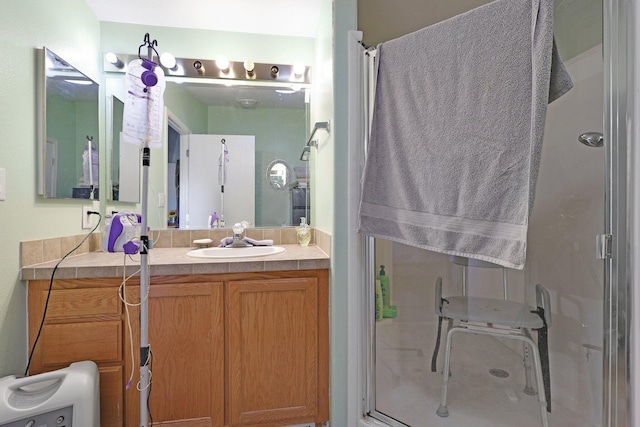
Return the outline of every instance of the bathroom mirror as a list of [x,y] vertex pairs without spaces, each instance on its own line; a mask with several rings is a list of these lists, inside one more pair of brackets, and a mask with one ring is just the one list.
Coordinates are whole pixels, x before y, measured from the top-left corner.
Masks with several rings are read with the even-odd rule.
[[[278,159],[290,166],[285,189],[296,182],[295,167],[307,169],[309,162],[300,160],[300,153],[308,136],[309,122],[309,100],[308,85],[295,91],[290,87],[278,85],[265,85],[258,82],[245,82],[231,86],[209,81],[204,82],[186,78],[168,77],[164,97],[165,106],[172,118],[167,125],[167,145],[162,149],[167,151],[166,186],[166,227],[186,228],[185,224],[176,223],[175,219],[180,217],[181,194],[191,194],[194,198],[205,196],[192,194],[200,185],[206,173],[188,165],[189,158],[184,155],[187,151],[180,148],[181,144],[188,144],[189,135],[224,135],[251,136],[255,137],[253,174],[254,176],[253,206],[254,227],[294,226],[292,212],[292,194],[288,191],[275,191],[265,177],[265,172],[273,159]],[[106,80],[107,95],[123,93],[122,79],[116,74]],[[218,155],[208,164],[217,171],[215,178],[210,184],[207,197],[220,198],[217,175]],[[225,204],[231,207],[233,196],[245,200],[247,195],[231,191],[233,183],[229,182],[225,188]],[[123,192],[131,183],[120,179],[118,185],[121,202]],[[115,150],[111,150],[110,162],[114,165],[120,160],[115,157]],[[113,146],[117,143],[115,138],[108,138],[108,143]],[[196,223],[194,216],[190,215],[191,223]],[[206,223],[206,218],[202,219],[198,222]],[[186,201],[182,199],[183,211]],[[176,121],[182,126],[173,126]],[[235,151],[229,154],[237,156]],[[115,178],[110,183],[115,185]]]
[[107,97],[107,140],[110,153],[107,155],[111,160],[110,174],[108,178],[111,185],[111,190],[109,200],[116,201],[138,203],[140,200],[140,187],[141,181],[140,172],[141,162],[140,155],[140,150],[138,146],[125,142],[121,136],[123,129],[123,122],[124,102],[118,97],[114,95]]
[[47,48],[43,48],[40,53],[41,73],[41,108],[42,158],[41,165],[42,187],[40,193],[46,198],[83,199],[99,199],[99,142],[98,138],[99,120],[98,110],[99,90],[98,84]]
[[278,159],[271,162],[267,168],[265,178],[268,184],[275,190],[287,190],[292,183],[294,178],[292,175],[292,171],[288,163],[280,159]]

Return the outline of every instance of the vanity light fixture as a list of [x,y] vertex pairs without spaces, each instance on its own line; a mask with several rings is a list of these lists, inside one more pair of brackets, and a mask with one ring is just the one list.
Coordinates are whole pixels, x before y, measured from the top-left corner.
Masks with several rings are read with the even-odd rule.
[[109,52],[105,54],[105,58],[106,60],[117,68],[120,69],[124,67],[124,63],[123,62],[116,54],[112,52]]
[[159,61],[160,60],[161,65],[169,70],[175,71],[178,67],[177,66],[177,62],[175,56],[169,52],[165,52],[160,55]]
[[[256,63],[250,59],[239,61],[231,61],[225,58],[218,58],[218,60],[202,58],[173,58],[167,52],[152,59],[164,70],[166,76],[174,78],[179,77],[219,79],[236,82],[245,81],[277,82],[286,85],[306,85],[310,84],[310,66],[296,65],[295,73],[293,64],[263,63]],[[106,51],[104,55],[103,66],[104,72],[126,73],[129,62],[139,58],[134,54],[118,53],[109,55],[109,59],[116,61],[115,63],[109,62]],[[116,58],[121,59],[119,64]]]

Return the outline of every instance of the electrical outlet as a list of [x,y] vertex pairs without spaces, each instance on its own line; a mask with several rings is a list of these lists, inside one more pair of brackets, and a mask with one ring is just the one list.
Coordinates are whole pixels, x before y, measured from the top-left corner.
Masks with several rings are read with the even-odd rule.
[[90,210],[91,212],[92,210],[91,206],[83,206],[82,209],[82,228],[85,229],[89,229],[92,227],[91,220],[91,214],[89,214]]
[[158,207],[165,207],[166,203],[166,198],[165,193],[158,193]]

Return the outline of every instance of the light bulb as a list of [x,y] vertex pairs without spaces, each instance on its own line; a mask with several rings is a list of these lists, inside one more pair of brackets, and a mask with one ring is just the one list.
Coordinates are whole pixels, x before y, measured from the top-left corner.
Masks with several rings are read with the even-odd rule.
[[298,76],[302,76],[304,73],[306,69],[306,66],[302,63],[298,62],[293,65],[293,71],[294,75]]
[[116,54],[112,52],[108,52],[106,55],[106,58],[109,63],[116,64],[119,60]]
[[105,58],[107,61],[113,65],[118,68],[122,68],[125,64],[120,60],[116,54],[112,52],[108,52],[107,54],[106,52]]
[[168,69],[175,69],[177,64],[177,63],[176,59],[174,55],[168,52],[165,52],[160,55],[160,61],[161,65]]
[[217,58],[215,62],[216,62],[216,66],[223,72],[228,70],[229,68],[229,61],[226,57],[222,56],[218,58]]
[[243,64],[246,71],[250,73],[251,73],[254,71],[255,65],[253,61],[249,60],[245,60]]

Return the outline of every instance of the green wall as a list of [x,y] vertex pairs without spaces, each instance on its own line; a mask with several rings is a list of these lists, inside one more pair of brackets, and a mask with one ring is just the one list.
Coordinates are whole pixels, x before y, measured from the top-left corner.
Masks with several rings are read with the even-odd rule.
[[[81,234],[81,205],[93,205],[98,209],[97,202],[65,200],[48,200],[36,195],[37,125],[38,121],[36,48],[47,47],[95,81],[100,81],[100,24],[83,0],[61,0],[53,2],[34,0],[4,0],[0,15],[0,53],[9,65],[0,69],[0,167],[6,170],[6,201],[0,201],[0,234],[2,241],[0,252],[0,376],[23,373],[26,365],[27,352],[26,309],[26,286],[19,279],[19,241]],[[97,140],[103,135],[96,135]]]
[[208,134],[255,135],[255,178],[256,182],[255,191],[255,222],[258,226],[263,225],[294,225],[286,220],[290,220],[289,199],[290,195],[288,191],[277,191],[268,186],[265,179],[266,169],[273,160],[280,159],[285,160],[292,168],[306,166],[308,162],[299,161],[299,157],[306,141],[305,110],[278,108],[268,108],[245,109],[238,107],[209,107]]

